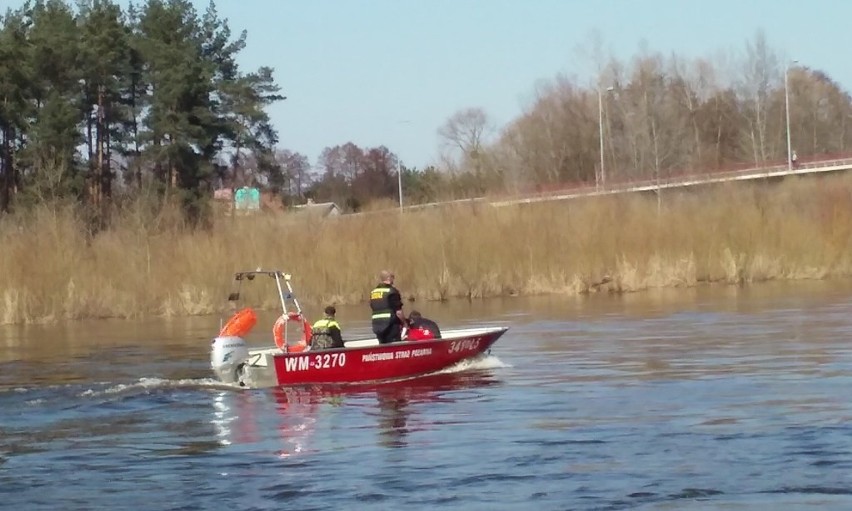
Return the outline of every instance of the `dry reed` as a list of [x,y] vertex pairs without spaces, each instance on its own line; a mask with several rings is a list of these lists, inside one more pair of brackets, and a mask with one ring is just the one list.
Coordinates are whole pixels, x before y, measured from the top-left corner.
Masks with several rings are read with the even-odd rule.
[[[26,213],[0,218],[0,323],[40,322],[89,317],[129,317],[207,314],[221,309],[233,271],[258,267],[285,269],[294,274],[294,284],[308,309],[328,302],[363,303],[379,269],[392,268],[405,295],[427,300],[549,293],[630,292],[651,288],[695,285],[708,282],[738,284],[777,279],[815,279],[852,276],[852,176],[829,176],[822,178],[789,179],[779,184],[737,184],[684,192],[663,192],[662,209],[651,194],[496,207],[478,202],[399,213],[395,210],[325,219],[286,214],[217,218],[212,230],[190,230],[183,225],[175,208],[152,209],[141,200],[120,210],[112,227],[94,237],[87,236],[84,222],[71,205],[44,205]],[[272,296],[265,305],[276,305]]]

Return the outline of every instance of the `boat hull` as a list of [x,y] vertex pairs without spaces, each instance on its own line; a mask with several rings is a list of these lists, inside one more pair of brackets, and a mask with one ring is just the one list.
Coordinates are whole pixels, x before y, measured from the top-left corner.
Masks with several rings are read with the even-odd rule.
[[287,353],[269,350],[252,350],[246,369],[246,384],[253,386],[277,385],[282,386],[321,384],[347,384],[377,382],[410,378],[437,372],[455,365],[463,361],[476,358],[486,353],[497,340],[508,330],[504,327],[495,327],[450,331],[446,332],[442,339],[409,341],[387,344],[379,344],[374,340],[348,342],[346,348],[298,353]]

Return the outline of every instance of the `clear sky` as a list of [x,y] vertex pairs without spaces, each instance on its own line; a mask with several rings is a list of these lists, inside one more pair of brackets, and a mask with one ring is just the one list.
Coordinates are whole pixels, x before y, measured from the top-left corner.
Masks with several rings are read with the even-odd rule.
[[[288,99],[272,107],[271,115],[280,133],[281,146],[307,155],[313,163],[324,147],[352,141],[363,147],[383,144],[401,156],[405,165],[423,167],[435,158],[438,148],[437,128],[458,109],[479,105],[500,125],[514,118],[530,100],[536,82],[563,72],[591,84],[592,65],[577,49],[589,45],[596,31],[609,51],[621,59],[635,55],[642,40],[650,49],[689,57],[708,56],[718,52],[742,52],[746,41],[762,28],[772,48],[806,65],[825,71],[847,89],[852,88],[852,62],[848,54],[852,44],[852,1],[838,0],[632,0],[218,0],[219,15],[228,19],[235,33],[248,29],[248,45],[240,61],[246,70],[269,64]],[[0,0],[0,7],[21,5],[17,0]],[[192,0],[203,11],[208,0]]]

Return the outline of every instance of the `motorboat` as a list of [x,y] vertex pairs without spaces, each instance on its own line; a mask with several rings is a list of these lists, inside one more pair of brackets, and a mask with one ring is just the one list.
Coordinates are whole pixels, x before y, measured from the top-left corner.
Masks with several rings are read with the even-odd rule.
[[[509,328],[504,326],[486,326],[442,331],[442,337],[422,340],[408,340],[404,332],[402,341],[382,344],[374,336],[344,341],[344,348],[311,350],[311,324],[306,317],[293,290],[291,274],[278,270],[253,270],[234,273],[234,288],[228,297],[233,313],[229,320],[221,325],[219,333],[212,341],[211,366],[218,379],[224,383],[248,387],[378,383],[403,380],[437,373],[488,354],[492,346]],[[257,323],[257,314],[252,307],[237,308],[236,303],[241,299],[241,285],[263,279],[274,282],[282,312],[272,327],[273,346],[250,347],[247,337]],[[288,340],[291,329],[297,333]]]

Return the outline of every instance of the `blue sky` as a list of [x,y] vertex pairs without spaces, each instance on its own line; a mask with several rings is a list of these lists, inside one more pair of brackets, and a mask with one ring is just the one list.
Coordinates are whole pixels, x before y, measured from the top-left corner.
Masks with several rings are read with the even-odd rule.
[[482,106],[499,125],[516,117],[531,99],[536,82],[562,72],[590,82],[594,67],[578,49],[589,46],[595,31],[614,55],[629,59],[643,40],[654,50],[699,57],[721,51],[741,51],[758,30],[763,29],[771,46],[804,64],[823,69],[847,88],[852,84],[852,70],[847,52],[852,46],[852,32],[847,25],[852,16],[852,2],[817,0],[805,2],[790,0],[676,0],[347,0],[329,1],[221,0],[217,6],[235,28],[248,28],[249,38],[244,60],[246,66],[272,65],[289,99],[271,109],[284,146],[304,153],[314,162],[323,147],[351,141],[363,146],[385,144],[407,164],[421,167],[436,157],[438,146],[437,128],[459,108]]
[[[458,109],[476,106],[484,108],[499,126],[517,116],[531,99],[536,82],[563,73],[577,76],[584,83],[592,83],[592,63],[577,50],[589,46],[595,31],[615,57],[626,59],[635,54],[643,40],[652,50],[692,57],[709,56],[718,52],[742,52],[746,41],[762,28],[772,48],[811,67],[824,70],[848,90],[852,84],[852,67],[850,63],[852,3],[839,0],[717,0],[713,2],[694,0],[306,0],[219,0],[216,7],[235,32],[248,29],[248,46],[240,58],[245,70],[268,64],[276,69],[275,75],[289,99],[271,107],[271,115],[280,133],[281,146],[307,155],[313,163],[324,147],[352,141],[361,146],[385,145],[401,156],[405,165],[423,167],[438,155],[437,128]],[[18,1],[0,0],[0,7],[21,5]],[[207,6],[207,0],[193,0],[201,11]]]

